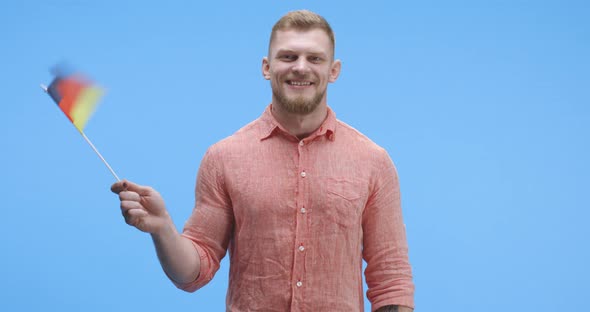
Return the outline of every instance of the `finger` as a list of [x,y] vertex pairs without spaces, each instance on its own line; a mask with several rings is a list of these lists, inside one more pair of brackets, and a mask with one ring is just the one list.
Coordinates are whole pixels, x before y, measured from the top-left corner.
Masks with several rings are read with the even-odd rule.
[[144,210],[138,209],[132,209],[130,210],[124,214],[125,222],[129,225],[133,226],[137,226],[140,222],[143,217],[147,216],[147,214]]
[[137,201],[139,202],[141,198],[139,194],[135,192],[129,191],[122,191],[119,193],[119,197],[121,201],[127,200],[128,201]]
[[121,206],[120,204],[121,211],[124,215],[125,214],[130,210],[135,209],[145,210],[144,208],[139,202],[135,201],[121,201]]
[[112,192],[118,194],[126,189],[128,185],[128,181],[124,179],[113,184],[112,183],[111,190]]
[[134,218],[135,217],[141,217],[148,216],[148,214],[145,210],[141,209],[129,209],[127,213],[130,217]]

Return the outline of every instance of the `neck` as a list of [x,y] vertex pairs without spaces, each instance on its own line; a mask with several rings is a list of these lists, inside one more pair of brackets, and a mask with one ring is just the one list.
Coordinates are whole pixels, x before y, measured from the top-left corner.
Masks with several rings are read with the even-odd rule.
[[284,110],[278,105],[272,105],[272,109],[271,111],[274,117],[288,132],[296,137],[300,140],[308,136],[319,128],[324,121],[327,115],[327,105],[323,102],[312,112],[304,115],[291,113]]

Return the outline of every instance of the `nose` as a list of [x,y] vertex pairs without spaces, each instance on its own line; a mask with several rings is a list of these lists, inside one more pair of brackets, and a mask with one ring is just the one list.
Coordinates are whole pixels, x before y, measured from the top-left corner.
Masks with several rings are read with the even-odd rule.
[[292,71],[297,74],[304,75],[308,73],[310,69],[307,60],[304,58],[299,58],[294,62],[292,67]]

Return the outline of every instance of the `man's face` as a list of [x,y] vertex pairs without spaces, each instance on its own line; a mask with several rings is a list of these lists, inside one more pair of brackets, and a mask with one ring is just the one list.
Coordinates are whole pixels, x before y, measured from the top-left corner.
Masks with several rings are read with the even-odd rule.
[[326,106],[326,96],[327,84],[336,80],[340,71],[340,61],[333,61],[333,48],[328,36],[322,29],[314,29],[306,31],[292,30],[277,31],[269,49],[269,56],[263,59],[263,74],[266,80],[270,80],[273,94],[273,104],[281,106],[287,112],[304,115],[312,112],[321,104]]

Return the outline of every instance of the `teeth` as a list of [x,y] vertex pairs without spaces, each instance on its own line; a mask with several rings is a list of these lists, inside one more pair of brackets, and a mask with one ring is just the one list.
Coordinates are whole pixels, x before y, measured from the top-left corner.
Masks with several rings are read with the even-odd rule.
[[291,86],[292,85],[299,86],[307,86],[311,85],[311,82],[304,82],[294,81],[290,81]]

